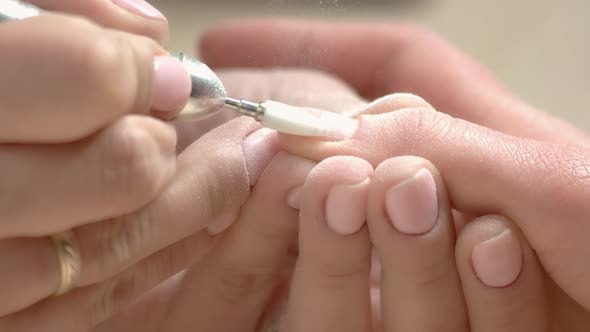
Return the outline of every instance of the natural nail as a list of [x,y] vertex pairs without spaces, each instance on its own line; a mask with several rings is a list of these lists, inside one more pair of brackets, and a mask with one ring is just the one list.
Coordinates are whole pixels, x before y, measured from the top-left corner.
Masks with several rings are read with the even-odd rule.
[[156,111],[165,112],[171,112],[180,110],[185,105],[189,98],[191,89],[191,80],[189,74],[181,63],[177,60],[168,56],[156,56],[154,59],[154,90],[152,104],[152,109]]
[[360,183],[351,185],[335,185],[329,192],[326,201],[325,209],[327,225],[336,233],[342,235],[350,235],[355,233],[361,229],[365,222],[366,218],[366,202],[369,184],[369,178]]
[[387,191],[385,196],[386,210],[393,225],[399,232],[410,235],[417,235],[427,233],[435,226],[438,216],[438,202],[436,184],[432,173],[427,169],[422,169],[411,178],[395,186]]
[[166,21],[165,16],[158,10],[146,1],[144,0],[113,0],[114,3],[126,10],[134,14],[146,17],[152,19],[158,19]]
[[270,162],[279,151],[280,147],[277,134],[275,131],[264,128],[258,130],[246,137],[243,143],[243,148],[247,171],[249,176],[251,186],[254,186],[260,176]]
[[522,268],[523,255],[519,240],[511,230],[507,229],[506,230],[492,238],[478,244],[473,248],[472,257],[472,262],[474,270],[481,282],[490,287],[505,287],[513,283],[518,277]]

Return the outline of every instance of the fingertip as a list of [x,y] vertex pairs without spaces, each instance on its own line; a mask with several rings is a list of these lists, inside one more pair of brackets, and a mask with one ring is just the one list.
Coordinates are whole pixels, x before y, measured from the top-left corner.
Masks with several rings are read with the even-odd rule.
[[475,219],[467,224],[458,236],[455,249],[457,266],[459,272],[473,330],[506,331],[541,330],[547,326],[547,305],[548,287],[544,272],[534,252],[523,235],[513,221],[498,215],[486,215]]
[[310,175],[311,180],[313,177],[326,176],[324,181],[328,183],[340,180],[344,180],[345,183],[350,184],[355,184],[368,178],[373,172],[373,166],[365,160],[354,156],[334,156],[321,161],[314,169]]
[[513,225],[504,217],[493,215],[487,215],[475,219],[463,228],[457,240],[457,259],[460,264],[469,268],[469,273],[476,277],[483,287],[498,288],[507,287],[516,282],[523,268],[524,255],[521,240]]
[[355,234],[365,225],[366,215],[366,203],[370,178],[373,172],[373,167],[367,162],[359,158],[346,156],[339,156],[327,159],[319,163],[310,173],[303,187],[301,197],[301,219],[303,231],[319,227],[307,224],[306,221],[320,219],[324,221],[326,226],[321,228],[329,231],[338,236],[345,236]]
[[152,109],[165,114],[170,114],[178,111],[185,105],[189,98],[192,85],[190,76],[180,61],[170,56],[156,56],[154,59],[154,81],[153,90]]
[[145,1],[123,0],[104,1],[100,0],[70,1],[65,0],[27,0],[29,2],[47,10],[78,15],[86,17],[102,26],[117,30],[126,31],[136,34],[146,36],[155,40],[164,45],[169,40],[169,28],[167,20],[163,13]]
[[519,241],[510,229],[506,229],[499,234],[495,235],[484,241],[477,244],[473,249],[471,258],[474,271],[477,276],[482,283],[490,287],[505,287],[513,283],[518,277],[522,268],[522,251]]

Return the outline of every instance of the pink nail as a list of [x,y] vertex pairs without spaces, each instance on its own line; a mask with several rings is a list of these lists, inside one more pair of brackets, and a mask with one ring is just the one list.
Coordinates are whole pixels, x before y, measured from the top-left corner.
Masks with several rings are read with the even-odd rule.
[[254,186],[257,181],[270,162],[279,151],[280,147],[277,133],[275,131],[264,128],[253,133],[246,137],[243,143],[243,148],[246,165],[250,181],[250,185]]
[[172,112],[180,110],[186,103],[189,99],[191,88],[191,80],[189,74],[181,63],[177,60],[168,56],[156,56],[154,59],[154,92],[152,104],[152,109],[156,111],[165,112]]
[[511,230],[507,229],[498,235],[478,244],[473,248],[472,257],[472,262],[474,270],[481,282],[490,287],[505,287],[510,285],[517,279],[521,272],[523,255],[519,240]]
[[145,0],[113,0],[113,4],[114,3],[126,10],[134,14],[146,17],[152,19],[158,19],[162,20],[167,21],[167,20],[163,14]]
[[410,235],[417,235],[427,233],[435,226],[438,216],[438,201],[435,181],[431,172],[426,169],[422,169],[416,175],[392,188],[387,192],[385,197],[386,209],[393,225],[399,232]]
[[350,235],[355,233],[361,229],[366,220],[366,202],[370,180],[367,179],[360,183],[351,185],[335,185],[329,192],[326,201],[325,209],[327,225],[336,233],[342,235]]

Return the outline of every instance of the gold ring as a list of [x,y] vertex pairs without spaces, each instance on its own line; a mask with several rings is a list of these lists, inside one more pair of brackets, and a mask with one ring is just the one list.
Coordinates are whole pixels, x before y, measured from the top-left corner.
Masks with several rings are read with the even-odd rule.
[[56,296],[63,295],[74,287],[78,281],[81,270],[81,258],[77,249],[73,244],[73,239],[74,237],[73,232],[69,231],[52,236],[52,240],[56,248],[60,269],[60,281],[59,286],[54,295]]

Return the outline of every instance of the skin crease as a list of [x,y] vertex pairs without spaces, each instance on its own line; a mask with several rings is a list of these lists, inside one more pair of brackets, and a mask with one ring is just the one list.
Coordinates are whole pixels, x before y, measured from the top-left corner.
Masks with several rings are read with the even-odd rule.
[[[551,317],[552,323],[549,323],[567,330],[576,330],[576,328],[584,330],[583,323],[587,315],[584,310],[555,287],[551,286],[552,282],[549,280],[542,283],[546,296],[551,299],[550,305],[546,308],[550,314],[546,315]],[[529,111],[525,111],[519,115],[514,116],[514,121],[506,121],[507,114],[506,116],[500,111],[494,115],[496,115],[496,119],[502,118],[506,120],[502,122],[493,122],[494,117],[481,118],[482,124],[487,125],[497,130],[510,133],[521,134],[524,132],[531,137],[545,140],[546,141],[567,141],[571,138],[567,136],[556,135],[555,132],[546,130],[548,126],[546,124],[543,120],[538,123],[522,120],[530,118],[527,115]],[[213,40],[218,40],[220,45],[224,45],[224,43],[233,38],[238,33],[243,35],[252,32],[257,34],[263,36],[257,28],[263,26],[267,31],[269,23],[272,27],[272,22],[263,22],[259,25],[253,24],[251,26],[238,24],[234,25],[226,26],[215,31],[209,35],[209,43]],[[398,98],[392,98],[389,100],[384,100],[378,107],[374,107],[367,112],[370,113],[378,113],[385,109],[388,111],[405,108],[406,107],[414,107],[425,108],[426,106],[424,102],[419,100],[417,102],[414,98],[413,102],[406,102],[402,101]],[[232,57],[224,57],[222,53],[215,51],[216,48],[221,50],[224,48],[209,44],[209,51],[211,51],[208,56],[211,58],[213,54],[217,52],[216,63],[219,65],[224,65],[235,66],[240,63],[240,58],[233,55]],[[460,114],[466,117],[472,116],[476,118],[479,114],[490,113],[485,111],[485,108],[489,106],[484,102],[482,107],[459,107],[457,112],[465,112]],[[437,100],[435,92],[434,91],[422,88],[422,93],[428,100]],[[265,91],[268,95],[264,96],[264,90],[260,89],[250,95],[252,95],[264,97],[268,97],[273,94],[273,89]],[[444,44],[441,50],[441,44],[435,43],[437,47],[438,55],[446,55],[445,52],[448,52],[448,47]],[[478,76],[482,73],[478,71],[475,75],[468,77],[467,82],[480,81]],[[465,232],[469,233],[477,230],[477,227],[472,227],[468,225]],[[467,63],[461,63],[470,60],[460,59],[462,61],[457,61],[457,67],[461,67]],[[532,272],[534,276],[545,278],[545,274],[538,272]],[[570,140],[580,142],[586,139],[583,135],[575,139]],[[254,57],[250,54],[242,59],[258,59],[262,57]],[[145,303],[154,303],[154,297],[150,297]],[[497,89],[497,84],[488,81],[488,83],[492,85],[491,88]],[[259,72],[252,74],[246,74],[243,76],[254,75],[265,76]],[[476,232],[482,232],[479,234],[485,234],[486,226]],[[321,97],[317,104],[313,105],[305,105],[310,106],[320,107]],[[261,85],[269,84],[270,79],[261,82]],[[282,101],[289,102],[289,97],[285,95]],[[225,40],[219,38],[221,34],[225,34],[226,38]],[[402,74],[398,81],[405,82]],[[448,110],[453,111],[453,108],[448,107],[450,105],[441,105],[446,106]],[[326,107],[322,107],[329,109],[337,108],[337,106]],[[279,58],[279,61],[274,63],[275,65],[280,64],[282,59]],[[363,137],[368,138],[372,138],[368,133]],[[299,64],[305,65],[308,63],[299,61]],[[473,220],[472,225],[478,225],[478,223]],[[127,318],[133,317],[132,313],[128,316],[124,316]],[[264,64],[253,64],[257,66],[264,66]],[[326,149],[325,145],[319,147],[322,149]],[[436,72],[431,72],[430,75],[436,75]],[[444,74],[443,77],[438,77],[438,79],[445,79]],[[402,106],[404,107],[392,107],[392,105]],[[261,38],[263,44],[265,38]],[[472,113],[467,112],[468,108]],[[244,29],[244,27],[249,27],[249,29]],[[233,43],[227,43],[227,45],[231,45]],[[244,98],[249,95],[244,94]],[[404,99],[409,99],[405,95]],[[438,104],[441,104],[440,98]],[[279,23],[279,28],[282,28]],[[336,74],[342,74],[337,72],[336,72]],[[333,146],[328,148],[335,148]],[[505,92],[497,91],[501,93]]]
[[[311,88],[308,95],[299,84],[293,86],[294,69],[286,72],[259,70],[242,70],[221,74],[233,94],[240,98],[263,100],[269,98],[288,103],[304,106],[323,108],[336,111],[341,109],[350,114],[360,113],[359,105],[363,105],[363,99],[341,81],[332,80],[336,84],[325,99],[321,94],[314,97],[313,91],[319,88],[311,84],[315,80],[325,83],[326,79],[320,74],[304,69],[299,75],[316,76],[306,80],[305,86]],[[554,139],[563,142],[581,142],[580,136],[556,136],[553,130],[546,130],[549,126],[545,119],[531,116],[528,108],[522,109],[522,104],[516,102],[514,97],[508,95],[490,78],[482,80],[490,85],[485,86],[497,92],[498,99],[509,105],[513,102],[519,112],[504,114],[499,110],[495,116],[483,117],[495,104],[483,103],[474,107],[465,107],[437,97],[439,92],[417,84],[419,92],[429,100],[434,100],[439,107],[451,111],[456,107],[456,115],[467,118],[502,132],[550,141]],[[251,59],[264,59],[264,57],[249,55],[241,58],[232,53],[231,57],[225,55],[223,44],[233,40],[234,35],[247,34],[253,31],[260,35],[259,26],[266,28],[273,22],[263,22],[259,25],[249,23],[245,25],[229,25],[215,30],[205,37],[204,54],[210,63],[231,67],[247,65],[269,66],[263,63],[251,63]],[[553,324],[567,330],[584,329],[587,315],[583,308],[574,302],[554,286],[551,280],[540,281],[529,284],[537,285],[521,294],[531,295],[531,290],[538,291],[538,285],[543,285],[541,298],[550,298],[549,302],[539,300],[533,303],[549,303],[545,308],[550,314]],[[408,95],[404,95],[382,100],[371,107],[363,110],[366,114],[387,112],[411,107],[429,109],[430,105],[422,100]],[[145,312],[157,304],[156,296],[148,296],[140,307],[127,311],[111,324],[106,324],[105,331],[118,325],[130,328],[124,322]],[[319,144],[314,142],[313,145],[304,144],[307,150],[306,154],[313,154],[326,149],[336,149],[339,143]],[[358,143],[363,140],[372,140],[379,137],[380,131],[372,132],[368,126],[365,131],[357,134]],[[434,49],[421,51],[446,56],[449,51],[446,45],[435,40]],[[458,89],[451,70],[437,79],[452,81],[444,84]],[[466,65],[471,66],[470,60],[462,57],[453,62],[455,68],[461,69]],[[483,72],[475,70],[466,78],[472,82],[482,82],[481,76]],[[488,228],[466,227],[467,233],[476,232],[483,235]],[[532,269],[533,276],[545,278],[545,273]],[[342,73],[330,67],[330,71],[342,77],[349,78]],[[253,83],[239,89],[243,80]],[[273,65],[290,62],[280,58]],[[399,82],[413,81],[400,76]],[[261,44],[265,44],[264,33],[259,40]],[[396,90],[407,91],[405,87],[396,87]],[[532,120],[524,122],[519,120],[528,117]],[[292,33],[296,29],[286,23]],[[338,95],[337,91],[342,91],[342,96],[333,98]],[[535,322],[544,325],[543,319]],[[353,86],[358,87],[358,83],[353,80]],[[239,61],[250,58],[248,63]],[[421,75],[437,75],[430,72]],[[505,120],[500,122],[493,120],[500,118]],[[515,121],[506,121],[507,116]],[[297,64],[308,65],[305,61]],[[286,93],[277,93],[279,89]],[[215,45],[215,40],[222,46]],[[569,128],[564,131],[573,132]],[[338,103],[339,99],[346,102]],[[162,290],[156,294],[162,295]],[[184,317],[190,321],[191,317]]]
[[[114,320],[101,326],[100,331],[116,331],[115,327],[119,327],[121,331],[131,330],[130,321],[136,321],[133,317],[144,314],[148,309],[150,313],[164,311],[165,307],[171,304],[167,301],[160,310],[160,301],[156,300],[157,296],[164,296],[173,292],[173,288],[167,288],[169,291],[157,290],[152,294],[160,294],[147,296],[144,301],[137,307],[125,312]],[[568,324],[576,325],[576,322],[580,322],[580,316],[572,313],[577,313],[581,312],[579,306],[575,305],[558,292],[553,293],[553,287],[547,287],[548,296],[554,298],[553,302],[558,309],[554,309],[554,313],[561,310],[568,315],[574,316],[565,326]],[[242,71],[234,72],[232,71],[221,74],[228,82],[228,86],[233,86],[232,82],[236,82],[236,88],[232,88],[232,93],[239,96],[250,97],[247,94],[242,92],[238,89],[240,81],[246,80],[251,81],[256,77],[264,78],[264,72],[255,71],[250,73]],[[396,105],[402,108],[408,107],[408,102],[417,105],[423,106],[428,105],[419,99],[410,96],[402,95],[400,99],[392,98],[383,102],[385,103],[377,107],[388,107]],[[304,71],[297,74],[300,79],[307,74],[306,81],[312,90],[318,87],[312,86],[315,77],[318,83],[324,84],[327,77],[319,73],[311,71]],[[304,104],[299,100],[291,100],[290,94],[279,95],[272,90],[263,91],[265,90],[255,90],[262,99],[272,96],[277,99],[286,102]],[[337,80],[330,79],[335,83],[332,93],[336,91],[338,85],[342,85],[342,100],[353,99],[359,101],[362,99],[350,93],[350,89]],[[287,71],[283,73],[275,71],[271,75],[277,82],[276,86],[283,86],[281,82],[289,82],[293,71]],[[305,106],[326,107],[322,105],[323,99],[319,95],[317,103],[305,104]],[[176,320],[181,321],[185,319],[192,323],[194,318],[194,312],[191,315],[177,318]],[[333,103],[330,105],[332,109],[338,108],[338,104]],[[269,313],[264,319],[267,321],[273,318]],[[367,113],[379,113],[374,109],[370,109]],[[190,306],[191,300],[187,299],[185,304]],[[231,77],[235,78],[235,81],[227,80]],[[224,325],[215,327],[219,330]],[[167,315],[163,312],[158,315]],[[191,283],[187,279],[185,283]],[[270,307],[269,312],[274,311]],[[563,318],[565,314],[560,314]],[[207,311],[203,312],[206,316]],[[524,294],[530,294],[529,290],[528,292]],[[147,328],[151,326],[143,326]]]
[[[80,232],[100,237],[95,241],[80,241],[87,244],[105,243],[106,253],[113,249],[108,246],[114,243],[119,244],[131,239],[131,247],[114,245],[115,259],[97,260],[107,266],[114,263],[102,277],[109,278],[105,283],[82,288],[65,297],[49,300],[6,319],[0,319],[0,328],[13,331],[34,329],[30,324],[35,324],[44,331],[87,330],[97,323],[107,318],[116,310],[121,308],[146,290],[156,285],[167,277],[190,266],[209,251],[208,244],[214,243],[206,233],[198,233],[173,245],[174,241],[195,231],[204,225],[195,225],[194,221],[204,216],[214,218],[217,213],[207,216],[207,201],[191,195],[193,188],[198,188],[208,179],[206,171],[202,178],[192,176],[195,171],[191,166],[198,165],[203,156],[201,149],[213,154],[213,160],[227,156],[228,151],[232,151],[233,162],[228,162],[221,174],[226,176],[221,178],[239,186],[238,190],[226,200],[220,199],[221,205],[213,209],[219,211],[241,203],[246,199],[249,189],[248,176],[239,143],[255,129],[252,122],[237,122],[229,123],[208,135],[187,150],[180,148],[180,174],[156,201],[140,212],[111,220],[105,224],[105,229],[97,229],[87,228]],[[110,2],[95,1],[87,2],[89,7],[83,7],[81,2],[74,2],[81,6],[71,5],[71,1],[47,0],[39,3],[51,9],[62,8],[73,13],[86,14],[97,22],[102,22],[112,28],[136,32],[161,40],[166,39],[167,29],[164,22],[150,22],[138,20],[135,16],[131,17]],[[337,94],[325,98],[319,97],[325,104],[317,101],[318,95],[313,92],[322,91],[327,86],[307,84],[308,91],[289,85],[296,81],[289,80],[287,75],[281,88],[290,93],[296,90],[303,91],[296,103],[307,103],[311,106],[322,107],[333,110],[337,108],[348,111],[358,110],[360,98],[351,93],[350,97],[341,96],[343,101],[357,99],[353,108],[349,102],[343,107],[339,107],[335,104],[327,105],[327,101],[338,100]],[[141,300],[136,307],[141,316],[128,315],[132,322],[142,322],[153,313],[166,308],[169,303],[163,297],[154,302],[159,305],[152,306],[154,298],[149,295]],[[544,125],[533,126],[533,131],[523,131],[525,136],[542,137],[548,140],[552,137],[557,137],[561,141],[566,141],[577,135],[565,137],[544,131],[552,121],[548,120]],[[371,90],[370,86],[362,86],[366,80],[351,82],[353,87],[369,99],[390,92],[391,88]],[[439,105],[450,101],[436,96],[432,97],[425,93],[425,97],[433,102],[437,108],[450,111],[454,108],[464,110],[470,109],[473,104],[460,105],[456,104],[449,106],[459,106],[446,108]],[[174,282],[182,279],[171,280],[172,286],[167,284],[156,290],[158,295],[162,295],[174,293]],[[144,242],[145,238],[129,236],[135,234],[132,230],[140,230],[141,236],[158,234],[156,242]],[[289,97],[271,91],[255,92],[260,95],[271,93],[273,97],[289,102]],[[270,79],[263,74],[260,78],[274,89],[274,83],[281,80]],[[516,116],[514,121],[507,121],[510,125],[523,123],[521,114]],[[222,65],[224,57],[209,54],[207,56],[219,59],[212,63]],[[389,63],[392,68],[413,68],[394,62]],[[511,133],[519,133],[516,127],[500,128]],[[265,29],[274,33],[284,38],[283,30]],[[473,119],[485,122],[484,112],[473,112],[481,117]],[[166,245],[171,245],[153,256],[145,257]],[[185,144],[192,142],[190,134],[184,133]],[[65,323],[70,325],[64,327],[63,316],[76,318]],[[133,39],[136,45],[141,45],[146,39]],[[412,52],[408,52],[406,60],[417,58]],[[227,143],[222,148],[216,149],[215,143],[219,144],[220,141]],[[356,72],[376,72],[371,70],[364,71],[362,67],[356,67]],[[338,72],[333,70],[335,74],[350,81],[354,81]],[[492,127],[499,126],[498,122],[492,121],[486,124]],[[154,44],[146,43],[146,48],[153,51]],[[403,75],[398,75],[400,83],[406,81]],[[563,308],[576,309],[576,305],[572,304]],[[421,63],[429,63],[428,59],[419,58]],[[91,275],[85,282],[95,281]],[[568,132],[559,124],[559,131]],[[470,112],[463,112],[464,117],[469,117]],[[249,280],[240,277],[238,272],[238,281]],[[80,137],[80,133],[70,133],[76,137]],[[215,53],[215,44],[209,48]],[[286,194],[291,188],[282,188]],[[252,55],[243,53],[244,59]],[[463,65],[460,60],[451,62]],[[492,103],[487,98],[483,104]],[[268,196],[278,196],[273,191]],[[409,82],[419,82],[419,76],[415,81],[406,80]],[[140,79],[141,82],[148,82],[148,79]],[[373,80],[376,85],[380,85],[378,80]],[[204,133],[196,131],[195,136]],[[409,103],[411,107],[416,107],[416,104]],[[577,313],[574,309],[566,312]],[[216,52],[224,52],[222,47]],[[255,55],[255,59],[265,59]],[[146,109],[139,105],[136,109]],[[508,98],[506,102],[511,103],[512,99]],[[99,266],[103,264],[98,263],[97,267],[103,273]],[[344,34],[352,37],[356,34]],[[389,77],[381,79],[387,82]],[[419,102],[421,108],[425,102]],[[525,123],[531,127],[531,121]],[[152,226],[151,221],[158,221]],[[129,227],[138,224],[137,228]],[[236,32],[232,35],[240,37]],[[252,30],[244,29],[246,33]],[[214,191],[210,194],[220,194]],[[363,33],[361,29],[356,33]],[[431,44],[426,42],[422,46]],[[372,45],[381,45],[380,42]],[[219,166],[221,162],[213,165]],[[293,216],[294,211],[289,210]],[[130,233],[124,232],[131,229]],[[323,31],[333,30],[329,28]],[[305,62],[297,62],[305,65]],[[347,88],[349,92],[354,90]],[[232,139],[223,140],[228,137]],[[125,271],[118,271],[127,268]],[[164,304],[164,307],[157,306]],[[386,34],[376,34],[382,36]]]
[[[15,51],[2,53],[5,69],[2,84],[18,91],[2,89],[7,94],[0,108],[1,124],[14,123],[3,132],[0,144],[3,160],[15,162],[12,169],[2,169],[10,184],[17,185],[16,192],[8,192],[9,186],[3,186],[2,196],[2,230],[4,254],[19,252],[25,247],[38,252],[18,261],[24,271],[28,270],[27,263],[38,267],[26,277],[2,272],[2,296],[17,300],[0,302],[0,330],[87,331],[145,291],[193,263],[209,248],[213,240],[206,232],[197,233],[229,209],[239,209],[249,195],[251,183],[262,170],[248,169],[243,142],[258,126],[250,119],[239,119],[218,128],[175,157],[176,136],[170,126],[147,116],[153,95],[154,56],[163,54],[162,48],[152,39],[167,34],[167,26],[161,21],[146,22],[136,16],[121,15],[121,8],[106,1],[88,1],[88,7],[65,6],[69,1],[54,0],[41,3],[46,8],[87,15],[89,20],[62,14],[49,14],[32,19],[1,24],[0,31],[2,45]],[[55,249],[46,236],[75,226],[74,230],[84,265],[78,289],[64,296],[47,298],[55,291],[59,272]],[[11,64],[43,66],[34,83],[45,87],[36,98],[23,98],[21,94],[38,88],[28,80],[26,90],[22,88],[28,73]],[[37,185],[51,184],[52,192],[39,202],[46,205],[53,198],[75,196],[81,204],[73,204],[65,198],[48,208],[36,204]],[[30,213],[29,217],[43,216],[37,225],[31,226],[32,218],[12,218],[11,213]],[[149,26],[145,37],[119,31],[140,29]],[[264,151],[257,154],[262,168],[269,159]],[[105,205],[93,204],[83,212],[79,211],[87,202],[99,200]],[[26,172],[45,165],[33,173],[42,178],[27,177]],[[11,261],[4,259],[0,270],[10,269]],[[52,172],[50,166],[61,163],[73,169],[56,168]],[[14,236],[37,236],[22,242]],[[108,15],[117,16],[121,19],[109,22]],[[80,68],[85,68],[84,79],[80,79]],[[95,23],[108,21],[107,28]],[[34,209],[41,207],[45,210],[43,215]],[[22,209],[23,200],[32,204]],[[25,167],[17,163],[28,158]],[[49,220],[62,213],[58,221]],[[25,131],[16,125],[28,125]],[[40,51],[47,57],[38,58]],[[73,317],[64,323],[63,317]],[[90,167],[97,167],[94,175]],[[34,162],[41,157],[45,162]],[[28,292],[19,292],[25,286]],[[63,39],[66,30],[69,38]]]
[[[434,106],[451,114],[492,128],[488,129],[433,113],[421,103],[406,106],[414,109],[380,115],[359,117],[359,131],[351,140],[340,143],[320,143],[283,136],[284,146],[292,152],[317,160],[340,154],[350,154],[365,158],[375,165],[388,156],[417,152],[435,162],[447,180],[453,203],[468,213],[479,214],[498,210],[510,214],[523,229],[551,275],[569,292],[567,296],[550,285],[545,289],[558,309],[562,303],[568,310],[554,310],[554,319],[562,324],[576,325],[576,319],[562,321],[560,317],[567,311],[578,313],[577,320],[585,321],[588,315],[570,300],[569,295],[590,306],[586,288],[578,275],[584,275],[585,263],[575,261],[587,256],[588,248],[584,237],[586,224],[581,216],[587,207],[583,198],[585,191],[587,151],[575,145],[587,145],[588,136],[566,124],[539,113],[510,94],[483,73],[480,67],[432,33],[411,25],[367,25],[351,23],[333,24],[274,20],[250,20],[219,26],[206,35],[202,45],[205,60],[216,67],[234,67],[245,66],[257,68],[295,66],[326,70],[344,79],[365,96],[396,90],[417,92],[432,102]],[[377,45],[371,57],[355,63],[367,70],[357,68],[349,70],[346,64],[361,56],[351,44],[360,42]],[[530,201],[514,201],[504,205],[493,193],[508,187],[523,191],[517,197],[536,197]],[[224,56],[227,47],[249,40],[248,52],[235,56]],[[370,108],[369,113],[392,112],[384,100]],[[321,59],[303,51],[321,45],[325,47]],[[487,189],[479,192],[465,182],[452,179],[483,179],[476,187]],[[372,67],[385,64],[392,66],[380,71],[380,77],[373,77]],[[446,86],[457,93],[442,92],[426,82],[438,81],[437,86]],[[292,34],[298,42],[286,45],[280,36]],[[442,60],[449,60],[444,71],[432,70]],[[461,91],[478,94],[481,98],[463,95]],[[536,196],[525,191],[533,185]],[[503,167],[489,168],[496,163],[505,163]],[[554,179],[555,174],[564,174],[561,179]],[[556,146],[553,142],[572,144]],[[455,99],[447,99],[445,95],[453,95]]]

